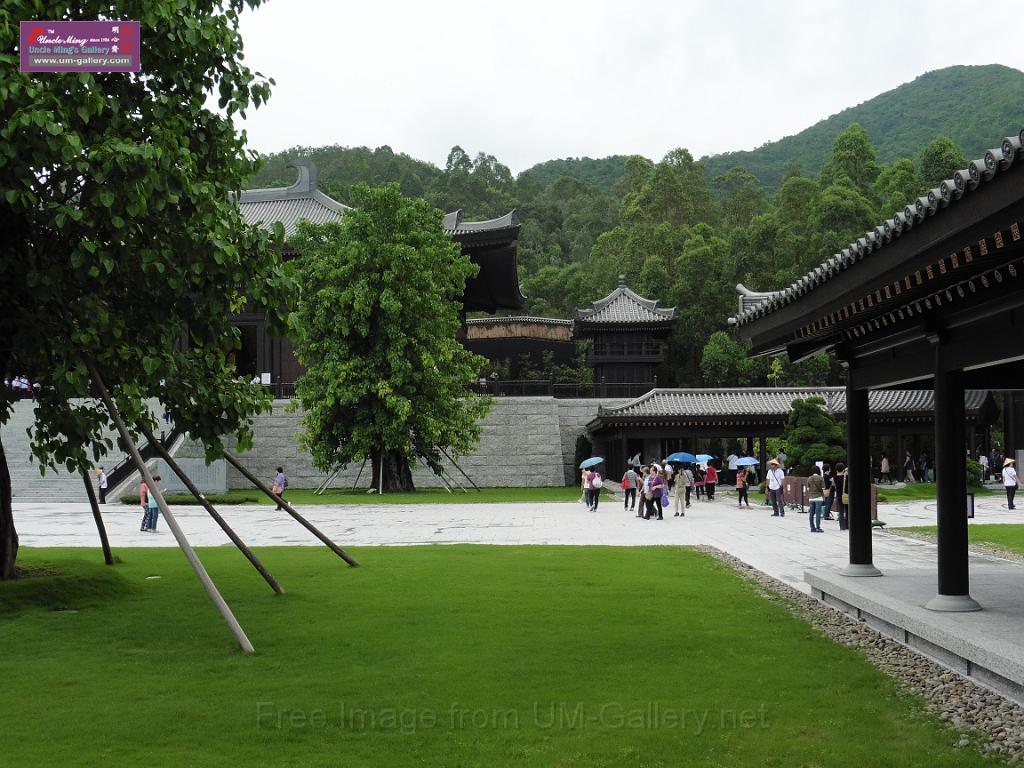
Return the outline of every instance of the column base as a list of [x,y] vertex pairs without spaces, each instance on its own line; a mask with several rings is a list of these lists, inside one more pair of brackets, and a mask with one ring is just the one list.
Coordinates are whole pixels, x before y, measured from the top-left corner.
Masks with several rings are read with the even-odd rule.
[[850,577],[877,577],[882,575],[881,571],[876,568],[873,564],[861,564],[851,563],[840,570],[840,575]]
[[925,604],[925,608],[939,612],[969,612],[982,610],[982,606],[968,595],[948,595],[938,594]]

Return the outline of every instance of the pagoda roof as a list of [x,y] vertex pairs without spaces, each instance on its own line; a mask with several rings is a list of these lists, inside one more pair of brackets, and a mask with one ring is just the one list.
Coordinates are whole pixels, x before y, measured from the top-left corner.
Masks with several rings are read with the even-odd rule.
[[579,325],[606,327],[614,326],[669,327],[676,322],[675,308],[658,308],[658,301],[644,298],[640,296],[626,286],[624,275],[620,275],[618,287],[606,297],[592,303],[591,309],[577,309],[576,320]]

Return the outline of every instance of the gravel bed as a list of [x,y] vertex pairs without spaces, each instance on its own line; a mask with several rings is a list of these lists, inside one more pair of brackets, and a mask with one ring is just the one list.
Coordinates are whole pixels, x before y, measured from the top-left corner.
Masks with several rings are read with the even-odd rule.
[[985,754],[1000,755],[1013,764],[1024,759],[1024,708],[960,675],[873,629],[864,622],[853,618],[753,568],[735,557],[711,547],[696,547],[733,568],[743,577],[757,584],[766,598],[771,600],[784,599],[792,612],[838,643],[858,649],[877,667],[894,678],[907,690],[924,699],[925,707],[959,732],[958,748],[975,748]]

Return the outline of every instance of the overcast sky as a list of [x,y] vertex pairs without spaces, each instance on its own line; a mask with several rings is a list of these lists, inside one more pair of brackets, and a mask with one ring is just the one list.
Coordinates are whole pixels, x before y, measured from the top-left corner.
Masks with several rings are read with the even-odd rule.
[[492,153],[515,172],[551,158],[639,153],[657,160],[673,147],[686,147],[696,156],[750,148],[797,132],[828,116],[933,70],[955,64],[1002,64],[1024,70],[1024,45],[1005,28],[1018,23],[1022,0],[904,3],[869,0],[706,0],[651,0],[571,2],[564,0],[497,2],[272,0],[262,8],[242,14],[247,65],[277,80],[272,99],[245,122],[251,146],[262,152],[329,144],[392,148],[443,167],[450,148],[457,143],[471,154]]

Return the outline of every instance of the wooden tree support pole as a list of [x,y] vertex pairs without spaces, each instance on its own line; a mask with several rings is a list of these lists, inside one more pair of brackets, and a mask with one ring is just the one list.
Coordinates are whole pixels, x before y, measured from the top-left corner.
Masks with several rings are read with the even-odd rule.
[[298,522],[302,525],[347,563],[354,567],[360,566],[358,562],[337,545],[315,526],[298,513],[290,504],[272,490],[245,468],[237,458],[226,450],[224,453],[226,460],[256,487],[279,505]]
[[447,457],[452,464],[470,483],[477,491],[481,490],[472,479],[469,475],[465,473],[450,454],[442,448],[439,447],[440,452]]
[[190,492],[216,522],[230,539],[277,594],[283,594],[285,591],[273,576],[211,504],[194,484],[185,472],[170,455],[164,447],[144,424],[140,423],[137,426],[159,455],[182,481]]
[[241,649],[246,653],[254,653],[254,648],[229,607],[219,592],[179,526],[140,455],[113,400],[92,360],[86,358],[85,363],[107,409],[136,466],[147,486],[149,493],[155,496],[159,509],[164,515],[173,534],[208,595],[233,633]]
[[114,565],[113,557],[111,552],[107,535],[99,507],[98,501],[90,479],[86,471],[81,469],[81,475],[84,482],[92,511],[99,535],[104,556],[105,563],[108,565]]

